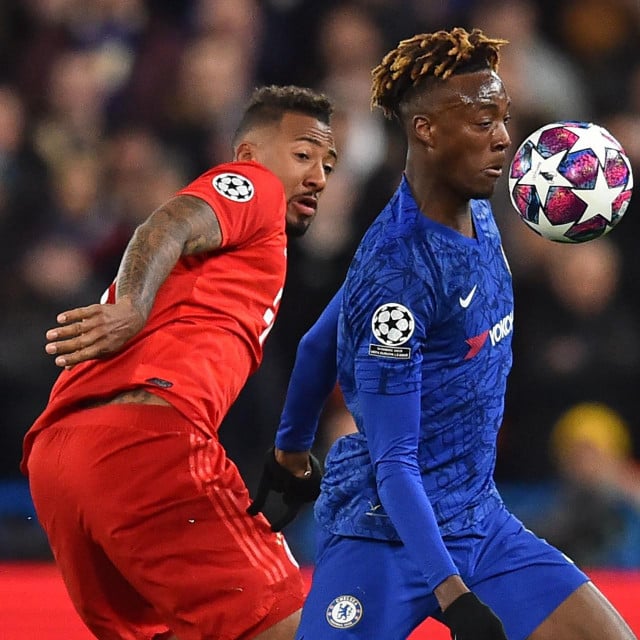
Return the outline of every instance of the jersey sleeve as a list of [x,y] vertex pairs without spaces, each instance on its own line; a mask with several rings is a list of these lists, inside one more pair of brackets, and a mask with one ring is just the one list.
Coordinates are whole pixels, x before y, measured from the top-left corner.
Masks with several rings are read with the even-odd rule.
[[238,246],[253,241],[256,237],[276,230],[280,231],[284,229],[286,210],[286,200],[282,184],[276,176],[257,163],[229,163],[214,168],[198,177],[191,183],[179,191],[176,195],[188,195],[198,197],[211,206],[219,223],[222,234],[222,247]]
[[420,388],[421,378],[422,351],[426,342],[435,305],[429,280],[407,270],[403,264],[396,267],[393,263],[385,269],[378,269],[368,277],[361,278],[346,290],[341,327],[345,339],[340,342],[353,350],[354,372],[354,385],[357,390],[369,393],[394,394],[408,393]]
[[338,320],[342,297],[342,286],[327,306],[311,329],[304,335],[299,344],[276,437],[276,447],[285,451],[306,451],[310,449],[314,441],[321,412],[328,397],[336,384],[337,376],[336,351]]
[[417,457],[420,420],[420,390],[400,395],[383,395],[359,392],[359,401],[367,431],[367,442],[375,472],[377,489],[382,504],[406,548],[432,591],[448,577],[459,573],[442,539],[434,512],[423,486]]
[[401,244],[391,243],[377,254],[372,268],[363,265],[352,287],[345,288],[341,334],[345,338],[341,348],[353,348],[353,386],[360,415],[360,426],[365,435],[375,474],[377,492],[384,509],[431,590],[448,577],[459,573],[442,539],[434,512],[423,485],[418,460],[418,448],[421,420],[422,361],[436,309],[433,279],[427,270],[409,268],[410,256]]

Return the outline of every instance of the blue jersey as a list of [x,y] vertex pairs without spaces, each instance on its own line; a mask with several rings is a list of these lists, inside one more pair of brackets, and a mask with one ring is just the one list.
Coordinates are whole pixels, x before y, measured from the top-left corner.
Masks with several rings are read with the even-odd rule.
[[378,498],[374,470],[369,454],[366,429],[358,399],[359,392],[388,395],[419,391],[421,400],[418,460],[423,484],[442,535],[469,528],[502,503],[493,480],[497,435],[502,419],[507,376],[511,366],[511,336],[513,325],[513,297],[511,275],[488,200],[470,202],[476,238],[468,238],[422,215],[405,178],[396,193],[366,233],[354,257],[344,285],[338,332],[338,373],[340,386],[359,433],[338,439],[326,458],[322,493],[315,506],[316,519],[328,530],[339,535],[395,540],[400,539]]
[[561,553],[527,530],[504,506],[493,481],[497,435],[502,419],[506,382],[511,363],[513,304],[511,277],[488,201],[470,202],[476,238],[467,238],[421,214],[405,180],[362,240],[343,286],[300,343],[276,443],[286,451],[307,451],[315,434],[320,404],[338,377],[348,406],[355,419],[359,432],[337,439],[326,459],[321,494],[315,505],[316,518],[322,526],[312,585],[295,639],[404,638],[427,616],[442,617],[433,589],[454,573],[499,615],[511,640],[525,640],[587,577]]

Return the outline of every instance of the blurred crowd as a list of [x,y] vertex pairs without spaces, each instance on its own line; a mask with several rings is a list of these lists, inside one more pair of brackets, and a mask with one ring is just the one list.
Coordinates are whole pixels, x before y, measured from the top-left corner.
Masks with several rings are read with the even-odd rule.
[[[273,83],[307,85],[327,92],[337,105],[334,127],[341,158],[310,233],[289,245],[290,267],[279,319],[267,343],[263,368],[252,378],[222,427],[221,436],[251,487],[256,483],[264,451],[272,441],[298,342],[341,283],[360,236],[394,191],[403,169],[404,147],[396,127],[370,108],[370,72],[386,51],[414,33],[458,26],[479,27],[492,36],[507,38],[500,71],[512,98],[512,152],[533,129],[556,120],[589,120],[605,126],[623,144],[640,181],[640,2],[634,0],[172,0],[4,0],[0,5],[0,298],[0,480],[17,480],[22,435],[43,407],[58,371],[44,352],[44,334],[61,310],[97,301],[114,276],[121,253],[134,227],[177,189],[214,164],[231,159],[230,140],[239,110],[254,86]],[[587,472],[586,492],[597,489],[607,500],[622,501],[640,521],[640,482],[635,461],[640,458],[640,301],[637,292],[640,264],[636,257],[640,226],[640,197],[635,196],[621,224],[607,237],[578,246],[557,245],[536,236],[519,221],[509,201],[505,178],[496,191],[494,207],[513,274],[516,300],[513,368],[499,443],[498,481],[510,486],[559,486],[553,500],[541,500],[531,518],[568,509],[563,489],[583,477],[559,465],[595,433],[611,434],[614,422],[626,436],[615,456],[624,456],[624,484]],[[352,426],[337,389],[323,416],[319,454]],[[571,415],[580,424],[589,417],[589,430],[574,429],[558,458],[553,435],[567,412],[593,402],[603,411]],[[586,562],[608,561],[585,551]],[[583,492],[573,507],[590,503]],[[625,529],[622,515],[610,527]],[[522,512],[530,513],[532,490]]]

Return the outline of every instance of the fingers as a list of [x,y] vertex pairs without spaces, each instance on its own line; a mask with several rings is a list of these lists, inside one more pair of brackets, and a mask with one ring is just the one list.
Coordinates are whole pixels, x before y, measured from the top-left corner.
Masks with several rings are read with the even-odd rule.
[[287,510],[281,518],[271,523],[271,527],[272,531],[277,532],[281,531],[285,526],[294,520],[303,504],[299,502],[295,502],[288,505]]
[[247,513],[252,516],[256,515],[260,512],[264,505],[264,501],[260,502],[257,499],[252,501],[250,505],[247,509]]
[[256,515],[264,508],[269,491],[270,491],[271,483],[270,477],[264,472],[260,479],[255,498],[247,510],[247,514],[254,516]]
[[89,306],[66,311],[58,315],[57,320],[63,325],[47,330],[46,337],[48,344],[44,347],[47,354],[56,356],[55,361],[57,366],[68,368],[81,362],[106,355],[115,349],[119,344],[104,322],[103,315],[104,305],[91,305]]
[[[322,473],[319,461],[309,451],[302,454],[289,454],[282,451],[277,451],[272,447],[266,453],[264,466],[257,490],[255,498],[248,508],[247,513],[253,516],[263,512],[271,524],[271,528],[275,532],[279,531],[295,518],[303,504],[314,501],[319,496]],[[287,511],[280,517],[273,519],[265,513],[265,507],[270,490],[281,495]],[[289,462],[297,456],[302,458],[296,461],[296,468],[307,469],[303,477],[299,477],[277,460],[278,456],[285,462]],[[269,512],[273,505],[268,505]]]
[[[57,321],[62,325],[48,330],[46,333],[46,339],[50,342],[65,340],[77,337],[96,326],[96,319],[102,311],[102,305],[90,305],[92,306],[75,309],[61,313],[57,317]],[[47,349],[47,353],[55,353],[55,351],[51,351]]]
[[103,357],[113,351],[108,344],[107,339],[101,336],[100,337],[90,334],[83,335],[76,339],[47,345],[46,351],[51,354],[58,354],[55,359],[55,365],[68,368],[85,361]]
[[46,352],[52,355],[59,353],[66,353],[71,351],[75,348],[86,346],[90,335],[93,340],[103,332],[94,331],[95,327],[91,322],[77,322],[64,327],[48,330],[46,334],[46,338],[49,342],[45,348]]
[[62,325],[67,325],[89,319],[90,318],[101,314],[104,308],[104,305],[98,304],[94,304],[85,307],[81,307],[63,312],[58,315],[56,321]]

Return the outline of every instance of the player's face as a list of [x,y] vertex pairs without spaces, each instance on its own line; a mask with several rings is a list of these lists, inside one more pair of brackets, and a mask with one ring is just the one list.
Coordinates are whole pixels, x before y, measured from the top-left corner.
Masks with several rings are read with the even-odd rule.
[[280,178],[284,186],[287,202],[286,222],[288,235],[299,236],[304,234],[316,215],[319,196],[325,188],[328,176],[333,170],[336,160],[336,153],[331,127],[312,117],[295,112],[290,112],[285,114],[279,124],[271,129],[255,147],[255,160],[263,164]]
[[451,77],[447,82],[432,118],[433,152],[434,167],[443,182],[452,190],[465,199],[491,197],[506,161],[506,151],[511,142],[507,129],[509,118],[510,101],[499,75],[487,70]]

